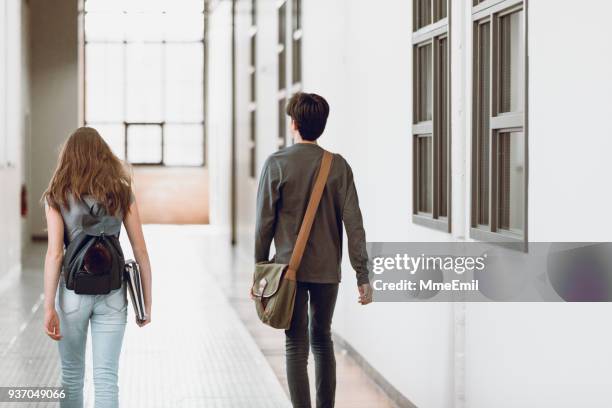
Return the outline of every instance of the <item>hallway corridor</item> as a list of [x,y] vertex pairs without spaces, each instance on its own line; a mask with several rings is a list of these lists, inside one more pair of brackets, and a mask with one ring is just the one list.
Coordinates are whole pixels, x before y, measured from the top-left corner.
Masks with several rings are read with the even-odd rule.
[[[284,336],[282,332],[265,327],[258,322],[251,304],[246,295],[250,270],[246,259],[240,259],[221,234],[211,227],[145,226],[145,232],[152,262],[154,289],[152,324],[141,330],[134,324],[131,304],[120,366],[120,406],[132,408],[169,408],[194,407],[261,408],[289,407],[284,374]],[[34,244],[28,251],[22,274],[9,276],[0,281],[0,326],[0,383],[4,386],[60,386],[60,370],[56,346],[43,332],[42,273],[45,244]],[[338,351],[339,386],[337,406],[342,408],[391,407],[382,393],[346,354]],[[93,387],[91,367],[91,341],[89,338],[85,391],[86,407],[93,407]],[[132,257],[124,230],[121,237],[126,259]],[[19,407],[58,406],[50,403],[32,404]]]
[[[168,227],[151,227],[146,230],[154,277],[154,302],[151,325],[139,330],[133,320],[131,305],[120,369],[120,397],[122,406],[131,408],[208,407],[289,407],[288,399],[266,360],[220,290],[210,269],[216,264],[207,261],[213,257],[227,259],[229,253],[215,248],[216,241],[210,230]],[[0,284],[0,306],[5,313],[1,313],[0,350],[0,384],[18,386],[28,385],[53,386],[60,384],[60,371],[55,344],[42,331],[43,310],[41,306],[43,245],[36,245],[29,253],[22,276],[10,276]],[[93,406],[93,392],[90,357],[86,379],[86,407]],[[124,233],[122,243],[128,258],[128,252]],[[45,404],[30,404],[39,408]]]

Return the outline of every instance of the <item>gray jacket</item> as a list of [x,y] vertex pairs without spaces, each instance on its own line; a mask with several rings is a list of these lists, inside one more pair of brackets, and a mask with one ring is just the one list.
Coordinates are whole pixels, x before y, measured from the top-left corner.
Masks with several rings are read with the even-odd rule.
[[[255,262],[268,261],[272,239],[276,248],[275,263],[289,263],[293,249],[323,155],[323,149],[317,145],[301,143],[293,145],[272,154],[264,165],[260,179],[257,197],[257,216],[255,242]],[[342,224],[346,227],[350,262],[356,272],[358,284],[368,283],[368,257],[361,213],[351,168],[344,158],[335,153],[333,163],[297,276],[298,281],[320,283],[339,283],[341,278],[342,241],[343,237]]]

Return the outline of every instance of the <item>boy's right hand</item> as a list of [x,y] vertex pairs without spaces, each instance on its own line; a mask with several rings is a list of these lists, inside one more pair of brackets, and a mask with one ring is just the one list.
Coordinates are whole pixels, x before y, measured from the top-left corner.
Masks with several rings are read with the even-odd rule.
[[372,302],[372,298],[373,292],[372,288],[370,284],[363,284],[358,286],[359,296],[358,302],[363,305],[366,305]]

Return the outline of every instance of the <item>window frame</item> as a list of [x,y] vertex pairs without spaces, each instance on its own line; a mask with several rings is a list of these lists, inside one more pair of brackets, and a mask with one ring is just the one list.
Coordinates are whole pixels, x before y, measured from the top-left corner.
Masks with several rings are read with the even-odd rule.
[[278,105],[278,131],[277,148],[281,149],[287,146],[288,131],[285,116],[286,115],[284,107],[286,103],[287,97],[288,82],[287,51],[288,46],[287,37],[288,33],[287,24],[289,0],[280,0],[277,5],[278,34],[277,41],[277,63],[278,85],[277,99]]
[[[521,250],[526,250],[528,241],[528,175],[529,171],[528,148],[528,136],[529,132],[528,119],[529,92],[528,67],[528,0],[481,0],[479,4],[474,0],[472,10],[473,57],[472,61],[472,124],[471,195],[470,238],[478,240],[509,245],[514,249],[518,243]],[[524,167],[523,172],[523,224],[521,233],[500,228],[498,219],[500,208],[498,201],[500,184],[499,179],[499,155],[498,142],[500,134],[522,132],[524,149],[523,156]],[[500,51],[501,45],[500,22],[503,17],[522,11],[523,27],[522,49],[523,55],[523,98],[522,111],[512,112],[500,112],[500,95],[502,67],[500,63],[501,55]],[[488,224],[479,224],[480,199],[479,172],[479,146],[480,106],[479,94],[481,96],[479,62],[477,51],[479,43],[477,33],[480,24],[490,23],[489,36],[489,124],[487,134],[489,143],[488,150],[489,159],[488,168]]]
[[[412,192],[413,198],[412,223],[437,230],[450,233],[452,221],[451,205],[452,201],[451,188],[452,184],[451,155],[452,136],[451,131],[451,20],[450,0],[447,3],[446,17],[435,20],[440,13],[439,6],[442,0],[431,0],[431,24],[419,27],[419,17],[421,0],[413,0],[413,28],[412,41],[413,63],[413,119],[412,123],[413,175],[413,183]],[[418,140],[423,137],[431,137],[432,143],[432,184],[431,188],[432,200],[432,212],[428,213],[419,211],[419,203],[421,199],[420,164]],[[421,77],[419,49],[427,45],[431,45],[432,95],[432,115],[431,120],[418,121],[421,117]],[[439,56],[440,42],[446,40],[446,70],[445,81],[446,89],[445,118],[440,117],[441,107],[443,103],[441,96],[440,81],[442,69]],[[440,140],[443,128],[446,132],[446,153],[443,157]],[[441,198],[442,192],[446,193],[446,216],[441,216]],[[441,170],[446,162],[446,185],[442,186]]]

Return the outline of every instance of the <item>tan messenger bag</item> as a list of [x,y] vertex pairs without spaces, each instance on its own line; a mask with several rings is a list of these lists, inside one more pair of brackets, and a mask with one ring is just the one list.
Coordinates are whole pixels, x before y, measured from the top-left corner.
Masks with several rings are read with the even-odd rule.
[[331,167],[333,156],[330,152],[324,151],[320,167],[299,232],[289,265],[273,263],[269,261],[256,263],[251,294],[254,299],[258,316],[263,323],[278,329],[290,329],[296,293],[296,282],[297,274],[311,229]]

